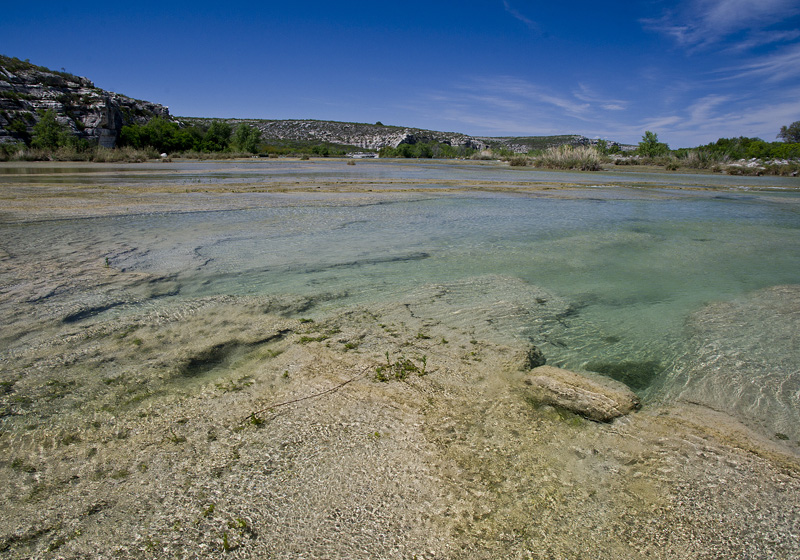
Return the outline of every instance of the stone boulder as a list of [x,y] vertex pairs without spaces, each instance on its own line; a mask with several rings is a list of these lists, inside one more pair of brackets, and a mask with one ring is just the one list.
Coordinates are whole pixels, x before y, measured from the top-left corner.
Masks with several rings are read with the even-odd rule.
[[538,402],[568,410],[585,418],[599,422],[608,422],[639,409],[641,405],[639,398],[625,385],[612,379],[588,373],[578,373],[563,369],[544,365],[532,369],[524,378],[525,392]]

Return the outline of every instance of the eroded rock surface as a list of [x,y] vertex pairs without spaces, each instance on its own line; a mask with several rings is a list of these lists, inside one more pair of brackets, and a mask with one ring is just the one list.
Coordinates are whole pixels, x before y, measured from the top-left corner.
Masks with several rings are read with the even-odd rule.
[[121,128],[127,124],[143,124],[155,116],[169,118],[169,108],[158,104],[139,100],[98,88],[88,79],[62,71],[55,71],[11,58],[0,56],[0,142],[19,142],[31,134],[33,126],[39,118],[38,112],[52,110],[61,124],[67,127],[75,136],[96,141],[103,147],[114,147]]
[[608,422],[639,409],[641,405],[637,396],[625,385],[610,379],[582,374],[547,365],[533,368],[525,379],[525,383],[533,399],[542,403],[566,409],[591,420],[602,422]]

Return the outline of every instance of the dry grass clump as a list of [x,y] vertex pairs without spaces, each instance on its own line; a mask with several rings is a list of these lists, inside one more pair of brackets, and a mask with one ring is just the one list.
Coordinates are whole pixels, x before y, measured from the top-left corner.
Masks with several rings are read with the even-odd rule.
[[101,162],[115,162],[136,163],[158,158],[158,152],[152,148],[138,149],[127,147],[110,149],[101,147],[95,147],[88,149],[83,149],[73,146],[63,146],[53,150],[40,149],[21,146],[17,149],[7,149],[0,152],[0,161],[54,161]]
[[582,146],[560,145],[562,146],[551,147],[546,150],[540,155],[533,157],[533,166],[556,169],[576,169],[586,171],[596,171],[601,169],[601,155],[595,146]]
[[710,169],[716,166],[728,164],[731,159],[726,155],[717,155],[704,150],[690,150],[682,160],[681,164],[686,167],[697,169]]

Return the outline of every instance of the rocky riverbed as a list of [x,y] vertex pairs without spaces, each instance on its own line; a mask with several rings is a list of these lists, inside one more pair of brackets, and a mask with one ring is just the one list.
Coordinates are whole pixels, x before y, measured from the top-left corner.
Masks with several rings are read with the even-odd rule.
[[[506,335],[516,324],[542,329],[570,314],[570,303],[540,288],[501,274],[421,285],[413,291],[375,305],[335,304],[344,295],[321,288],[317,294],[182,296],[174,278],[122,270],[100,257],[89,241],[72,240],[68,249],[41,247],[32,258],[23,239],[7,237],[0,251],[0,309],[4,322],[0,360],[0,500],[0,552],[6,558],[178,558],[215,556],[237,558],[544,558],[628,559],[800,558],[800,466],[795,442],[767,439],[704,403],[685,401],[631,403],[617,418],[597,418],[541,391],[557,380],[560,393],[587,391],[605,399],[631,396],[623,386],[549,370],[526,338]],[[46,211],[100,216],[121,204],[129,211],[175,202],[175,193],[148,187],[150,193],[69,190],[68,203]],[[210,193],[202,204],[230,207],[231,199]],[[705,313],[725,318],[732,311],[711,307]],[[33,208],[31,201],[18,196],[14,208]],[[783,290],[763,294],[787,301]]]

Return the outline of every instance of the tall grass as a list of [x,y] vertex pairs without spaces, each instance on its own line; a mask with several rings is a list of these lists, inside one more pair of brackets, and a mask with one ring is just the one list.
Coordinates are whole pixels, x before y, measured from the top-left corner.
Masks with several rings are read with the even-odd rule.
[[689,150],[687,153],[685,158],[680,158],[681,165],[687,167],[697,169],[710,169],[716,166],[724,165],[729,163],[730,159],[727,155],[718,155],[705,150]]
[[576,169],[586,171],[597,171],[601,169],[602,156],[596,147],[592,146],[580,146],[563,145],[548,148],[542,153],[532,158],[533,165],[537,167],[556,169]]
[[23,146],[5,146],[0,152],[0,161],[55,161],[100,162],[124,162],[131,163],[144,162],[148,160],[159,158],[157,151],[151,148],[137,149],[126,147],[110,149],[99,147],[94,147],[87,149],[81,149],[71,146],[60,147],[54,150],[49,150],[30,148]]

